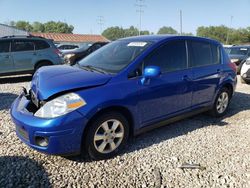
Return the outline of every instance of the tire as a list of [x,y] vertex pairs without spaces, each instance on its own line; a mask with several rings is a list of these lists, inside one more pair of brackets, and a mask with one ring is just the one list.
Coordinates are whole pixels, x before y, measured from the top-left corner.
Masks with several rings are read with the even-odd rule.
[[247,83],[241,76],[241,80],[240,78],[242,84],[247,84]]
[[129,135],[129,125],[127,119],[121,114],[117,112],[110,112],[103,114],[96,118],[94,120],[90,125],[89,129],[87,130],[87,134],[85,134],[85,138],[86,137],[84,141],[85,149],[90,157],[91,158],[95,160],[98,160],[110,158],[114,156],[122,150],[128,139]]
[[40,68],[44,66],[48,66],[53,65],[49,62],[45,61],[38,63],[35,67],[34,73],[35,72]]
[[225,87],[221,89],[217,95],[212,109],[210,112],[212,116],[217,117],[221,117],[225,115],[229,106],[231,98],[232,93],[231,92],[230,90],[229,90]]

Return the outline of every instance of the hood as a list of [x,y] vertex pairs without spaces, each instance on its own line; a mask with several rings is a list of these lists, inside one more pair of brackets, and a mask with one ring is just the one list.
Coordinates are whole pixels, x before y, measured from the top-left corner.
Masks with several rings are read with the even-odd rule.
[[75,89],[79,89],[99,86],[107,83],[111,78],[111,76],[106,74],[101,74],[103,73],[89,71],[78,68],[65,65],[57,65],[55,66],[49,66],[40,68],[34,75],[31,83],[31,87],[32,91],[36,96],[40,100],[45,100],[55,94]]
[[237,59],[242,60],[246,58],[246,56],[244,55],[229,55],[230,59]]

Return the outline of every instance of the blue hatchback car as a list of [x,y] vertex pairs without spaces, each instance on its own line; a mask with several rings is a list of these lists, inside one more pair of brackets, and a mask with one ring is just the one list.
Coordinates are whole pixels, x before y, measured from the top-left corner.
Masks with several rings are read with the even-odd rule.
[[11,109],[11,114],[16,127],[17,136],[25,143],[35,149],[49,154],[64,155],[80,153],[83,149],[92,159],[102,159],[111,157],[121,150],[130,135],[136,135],[143,132],[201,112],[210,111],[212,115],[220,117],[225,114],[235,89],[236,83],[236,65],[232,63],[219,42],[210,39],[187,36],[173,36],[157,35],[155,36],[143,36],[121,39],[111,43],[96,51],[79,62],[73,67],[64,65],[53,67],[44,67],[38,70],[33,77],[30,91],[24,89],[22,93],[14,102]]

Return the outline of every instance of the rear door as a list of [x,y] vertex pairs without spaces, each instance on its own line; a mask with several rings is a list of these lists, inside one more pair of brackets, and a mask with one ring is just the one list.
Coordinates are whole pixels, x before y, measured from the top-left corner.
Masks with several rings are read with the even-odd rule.
[[220,49],[219,45],[198,40],[188,40],[189,58],[189,62],[190,62],[189,66],[192,67],[193,75],[193,89],[192,106],[195,107],[203,106],[207,106],[207,104],[212,102],[215,92],[223,73],[220,55]]
[[186,45],[185,40],[173,40],[175,41],[170,41],[165,44],[157,49],[144,60],[144,67],[152,65],[160,66],[162,74],[157,78],[151,79],[149,85],[142,85],[139,100],[138,108],[143,126],[150,124],[154,122],[163,120],[167,117],[173,116],[189,110],[191,106],[192,92],[192,70],[188,68],[187,62]]
[[0,43],[0,74],[3,73],[14,72],[14,67],[12,58],[10,52],[10,45],[11,41],[9,40],[1,40]]
[[12,43],[12,47],[11,47],[14,64],[16,71],[25,71],[32,70],[34,69],[33,60],[36,54],[34,50],[34,44],[32,40],[24,39],[14,39]]

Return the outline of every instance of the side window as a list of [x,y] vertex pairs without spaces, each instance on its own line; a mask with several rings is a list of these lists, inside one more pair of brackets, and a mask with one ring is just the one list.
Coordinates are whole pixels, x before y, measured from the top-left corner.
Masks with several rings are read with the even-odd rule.
[[10,45],[10,41],[0,41],[0,53],[5,53],[9,52]]
[[63,50],[65,49],[65,45],[61,45],[63,46],[59,46],[58,49]]
[[94,47],[94,51],[100,48],[101,46],[101,44],[96,44]]
[[46,42],[42,40],[36,40],[34,41],[35,45],[35,48],[36,50],[40,50],[50,48],[50,45]]
[[[214,61],[216,57],[214,58],[213,58],[211,46],[210,44],[206,42],[194,41],[190,41],[189,44],[189,48],[191,53],[190,54],[190,65],[193,67],[205,66],[206,65],[214,64],[213,61]],[[216,49],[215,50],[216,52]]]
[[32,41],[24,40],[14,40],[13,43],[12,50],[13,52],[28,51],[33,51],[34,49],[34,43]]
[[144,60],[144,67],[151,65],[155,65],[160,67],[162,73],[186,69],[187,67],[187,62],[186,47],[185,42],[184,40],[180,40],[178,41],[173,41],[167,42],[167,43],[156,50]]
[[222,61],[219,60],[221,59],[220,56],[220,47],[217,45],[215,45],[211,44],[212,56],[213,56],[212,63],[213,64],[218,64]]

